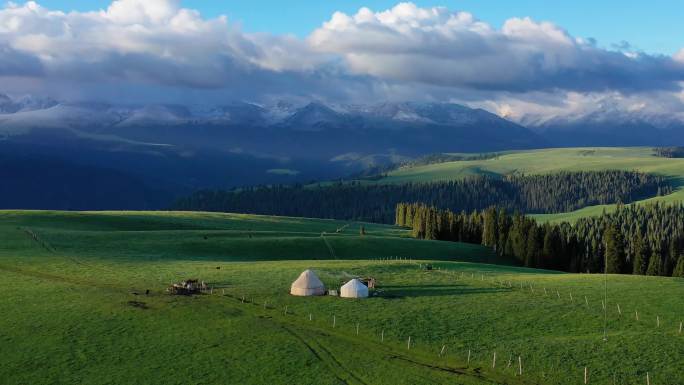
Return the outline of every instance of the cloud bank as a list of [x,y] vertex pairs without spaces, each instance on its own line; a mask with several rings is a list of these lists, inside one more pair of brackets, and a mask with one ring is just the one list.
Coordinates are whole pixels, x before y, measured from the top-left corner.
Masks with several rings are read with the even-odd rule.
[[510,18],[498,29],[465,12],[456,12],[443,7],[421,8],[407,2],[377,13],[365,7],[352,15],[337,12],[305,39],[264,33],[246,33],[224,16],[210,19],[191,9],[183,8],[180,0],[116,0],[106,9],[94,12],[67,12],[47,9],[34,2],[8,5],[0,11],[0,79],[7,93],[42,93],[84,99],[143,99],[151,101],[222,101],[229,99],[259,99],[294,97],[350,102],[385,99],[457,101],[486,107],[516,120],[542,121],[550,115],[594,107],[598,99],[615,108],[627,111],[637,109],[651,113],[683,111],[684,49],[674,56],[657,55],[600,48],[593,40],[576,37],[555,24],[524,18]]

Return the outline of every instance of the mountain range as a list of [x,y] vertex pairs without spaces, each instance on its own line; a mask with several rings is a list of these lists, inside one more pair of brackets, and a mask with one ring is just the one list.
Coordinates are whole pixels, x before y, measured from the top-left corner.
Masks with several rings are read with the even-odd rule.
[[[317,102],[298,104],[282,101],[271,104],[232,102],[219,105],[141,105],[71,102],[31,97],[15,98],[0,94],[0,175],[11,182],[0,190],[0,208],[101,209],[155,209],[167,207],[176,197],[201,188],[227,188],[259,184],[287,183],[334,179],[357,173],[369,168],[399,163],[428,154],[447,152],[478,152],[574,145],[666,144],[668,140],[681,141],[683,131],[677,127],[665,129],[633,123],[601,123],[598,128],[580,120],[566,124],[556,121],[530,129],[486,111],[449,103],[426,103],[328,104]],[[26,199],[33,194],[43,194],[40,199]]]

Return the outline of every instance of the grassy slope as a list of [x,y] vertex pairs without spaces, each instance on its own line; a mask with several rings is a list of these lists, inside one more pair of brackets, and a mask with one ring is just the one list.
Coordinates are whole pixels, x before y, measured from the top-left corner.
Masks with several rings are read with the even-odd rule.
[[[402,239],[403,230],[388,226],[366,225],[370,235],[361,239],[354,224],[340,235],[328,237],[340,260],[332,260],[319,235],[321,231],[333,231],[344,224],[331,221],[198,213],[110,213],[0,212],[0,269],[9,285],[0,302],[4,317],[0,317],[0,376],[4,383],[171,383],[386,384],[579,383],[584,365],[589,367],[593,384],[616,377],[623,383],[640,383],[648,370],[653,383],[672,384],[684,382],[684,336],[677,333],[677,324],[684,315],[684,281],[680,279],[624,276],[610,277],[608,324],[609,342],[602,342],[601,277],[565,274],[460,261],[488,261],[492,254],[476,246]],[[290,283],[304,268],[314,268],[330,287],[353,275],[373,275],[384,289],[383,296],[360,301],[335,298],[294,298],[287,294]],[[214,294],[197,297],[171,297],[162,293],[168,282],[196,276],[215,286]],[[410,262],[368,260],[392,255],[437,258],[439,270],[426,273]],[[517,379],[507,360],[521,355],[526,376]],[[129,301],[145,302],[147,309],[130,306]],[[492,352],[497,351],[497,368],[491,369]],[[40,242],[33,241],[26,228],[38,235]],[[490,280],[512,282],[512,289]],[[406,351],[407,337],[412,336],[412,350]],[[470,365],[465,365],[469,348],[472,354]],[[655,328],[656,316],[661,318],[661,328]],[[447,356],[437,357],[443,345]],[[639,322],[631,314],[639,310]],[[378,343],[382,332],[386,342]]]
[[[678,202],[684,200],[684,159],[673,159],[654,157],[651,148],[571,148],[567,149],[549,149],[508,153],[493,159],[484,160],[452,162],[402,169],[391,173],[377,183],[401,183],[411,181],[419,181],[452,180],[471,175],[484,174],[502,175],[512,173],[537,174],[551,173],[559,171],[596,171],[613,169],[638,171],[663,175],[671,179],[676,188],[674,193],[664,197],[659,197],[647,200],[649,202]],[[539,215],[534,216],[541,221],[571,221],[583,216],[599,215],[604,209],[609,211],[614,209],[615,205],[602,205],[584,208],[574,212],[557,214]]]

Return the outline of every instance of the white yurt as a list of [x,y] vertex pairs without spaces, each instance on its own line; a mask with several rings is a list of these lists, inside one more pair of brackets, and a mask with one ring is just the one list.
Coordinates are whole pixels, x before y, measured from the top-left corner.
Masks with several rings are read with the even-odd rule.
[[306,271],[302,272],[298,278],[292,283],[291,288],[291,295],[300,296],[317,296],[325,294],[325,287],[321,280],[317,276],[312,270],[307,269]]
[[359,279],[352,279],[344,285],[341,288],[340,292],[340,296],[346,298],[363,298],[368,297],[369,293],[368,287],[362,283]]

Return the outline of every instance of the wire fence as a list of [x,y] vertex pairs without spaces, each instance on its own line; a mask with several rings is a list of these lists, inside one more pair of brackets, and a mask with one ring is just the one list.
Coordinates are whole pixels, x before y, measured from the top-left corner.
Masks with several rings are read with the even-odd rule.
[[[557,368],[552,364],[547,368],[537,365],[541,360],[537,357],[531,357],[520,348],[502,346],[495,349],[456,346],[452,343],[445,343],[435,346],[434,341],[424,342],[411,335],[398,335],[382,327],[378,330],[377,324],[367,328],[360,320],[344,319],[335,314],[322,314],[295,308],[289,304],[283,305],[267,299],[258,300],[246,294],[236,295],[222,289],[221,295],[238,301],[242,304],[259,306],[262,310],[277,316],[302,321],[312,326],[349,337],[372,341],[408,356],[431,357],[433,364],[445,370],[457,370],[472,374],[488,373],[495,376],[502,375],[515,378],[522,383],[535,383],[539,380],[549,380],[549,375],[560,372],[568,372],[568,368]],[[618,316],[616,320],[632,320],[645,327],[651,327],[668,335],[680,337],[684,336],[684,321],[674,322],[676,316],[639,313],[638,309],[630,309],[622,304],[602,301],[599,307],[597,299],[527,280],[514,281],[505,275],[496,275],[486,271],[444,269],[440,266],[433,266],[432,271],[457,281],[466,281],[479,285],[485,284],[533,296],[538,299],[559,302],[576,310],[582,309],[603,316],[608,312]],[[612,374],[613,384],[624,383],[644,384],[671,383],[668,379],[657,378],[653,370],[643,372],[624,368]],[[569,382],[584,384],[605,383],[605,368],[593,369],[590,361],[575,369],[575,379]],[[425,270],[427,263],[408,257],[380,257],[369,261],[391,264],[409,264]]]

